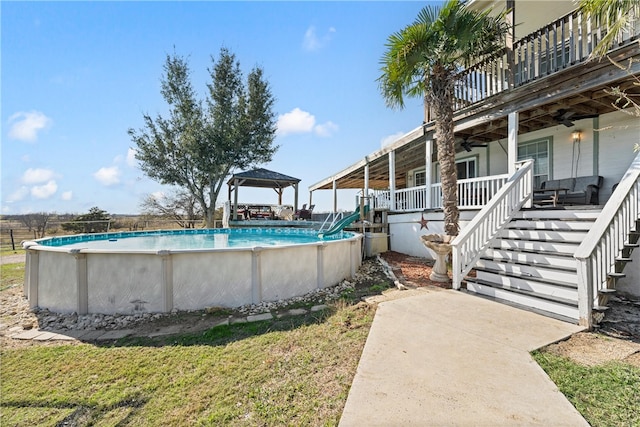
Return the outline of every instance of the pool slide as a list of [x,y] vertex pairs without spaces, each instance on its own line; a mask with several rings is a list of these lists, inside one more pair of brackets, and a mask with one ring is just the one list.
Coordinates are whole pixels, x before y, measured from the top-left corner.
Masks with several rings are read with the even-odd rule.
[[[360,207],[358,206],[354,213],[346,217],[339,221],[326,231],[322,231],[318,233],[318,237],[323,237],[332,235],[337,233],[341,231],[353,222],[360,218]],[[365,204],[364,211],[365,216],[369,211],[369,206]]]

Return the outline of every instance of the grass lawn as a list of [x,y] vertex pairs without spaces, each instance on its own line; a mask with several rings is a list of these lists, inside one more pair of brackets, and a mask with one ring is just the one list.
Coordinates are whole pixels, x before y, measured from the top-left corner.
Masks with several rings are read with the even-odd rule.
[[590,424],[595,427],[613,426],[640,426],[640,368],[631,365],[618,362],[611,362],[601,365],[590,367],[575,363],[569,359],[542,351],[533,352],[534,359],[541,366],[562,392]]
[[16,285],[24,283],[24,274],[25,264],[23,261],[22,263],[4,264],[0,265],[0,291]]
[[2,247],[0,250],[0,256],[5,256],[23,254],[25,253],[25,250],[20,247],[22,246],[17,246],[15,250],[14,250],[9,246],[7,247]]
[[3,425],[202,425],[337,425],[375,310],[365,304],[353,306],[340,304],[314,316],[285,318],[275,321],[218,327],[201,334],[179,336],[172,344],[159,346],[151,339],[122,341],[103,347],[88,344],[41,347],[2,351],[2,378],[0,389]]

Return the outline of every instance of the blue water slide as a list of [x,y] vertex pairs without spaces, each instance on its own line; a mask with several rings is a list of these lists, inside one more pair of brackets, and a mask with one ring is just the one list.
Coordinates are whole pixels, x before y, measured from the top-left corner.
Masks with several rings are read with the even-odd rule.
[[[329,236],[337,233],[341,231],[348,226],[353,222],[360,218],[360,208],[359,205],[353,214],[347,216],[333,225],[332,227],[325,231],[318,234],[319,237]],[[365,204],[364,211],[365,216],[369,211],[369,206]]]

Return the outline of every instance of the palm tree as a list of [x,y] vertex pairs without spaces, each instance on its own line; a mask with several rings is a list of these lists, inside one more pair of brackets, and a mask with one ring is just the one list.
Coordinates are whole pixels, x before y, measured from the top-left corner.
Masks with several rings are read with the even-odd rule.
[[457,174],[455,162],[455,145],[453,119],[453,104],[454,90],[461,70],[479,57],[495,53],[504,47],[503,41],[508,29],[503,13],[490,17],[490,10],[479,12],[466,8],[466,0],[449,0],[440,7],[426,7],[420,11],[414,23],[389,36],[382,60],[382,76],[378,79],[381,91],[389,107],[404,108],[404,96],[423,97],[426,105],[433,109],[435,118],[435,136],[437,147],[437,155],[441,171],[445,233],[454,236],[459,232],[459,212],[457,204]]
[[608,31],[605,35],[599,42],[592,54],[593,57],[604,57],[620,32],[629,26],[638,16],[638,0],[579,0],[579,9],[602,25],[608,27]]

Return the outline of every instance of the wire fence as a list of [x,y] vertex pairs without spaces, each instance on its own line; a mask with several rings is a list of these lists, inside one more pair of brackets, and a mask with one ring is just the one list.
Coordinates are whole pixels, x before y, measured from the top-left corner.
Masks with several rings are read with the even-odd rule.
[[[202,220],[181,221],[185,225],[181,226],[174,220],[155,218],[116,218],[116,219],[93,221],[67,221],[61,220],[49,221],[43,226],[28,226],[16,219],[0,219],[0,250],[5,251],[21,249],[21,242],[47,237],[94,232],[112,232],[191,228],[203,228],[204,224]],[[63,229],[63,224],[73,224],[80,231],[76,233]],[[215,228],[222,227],[222,220],[215,220]]]

